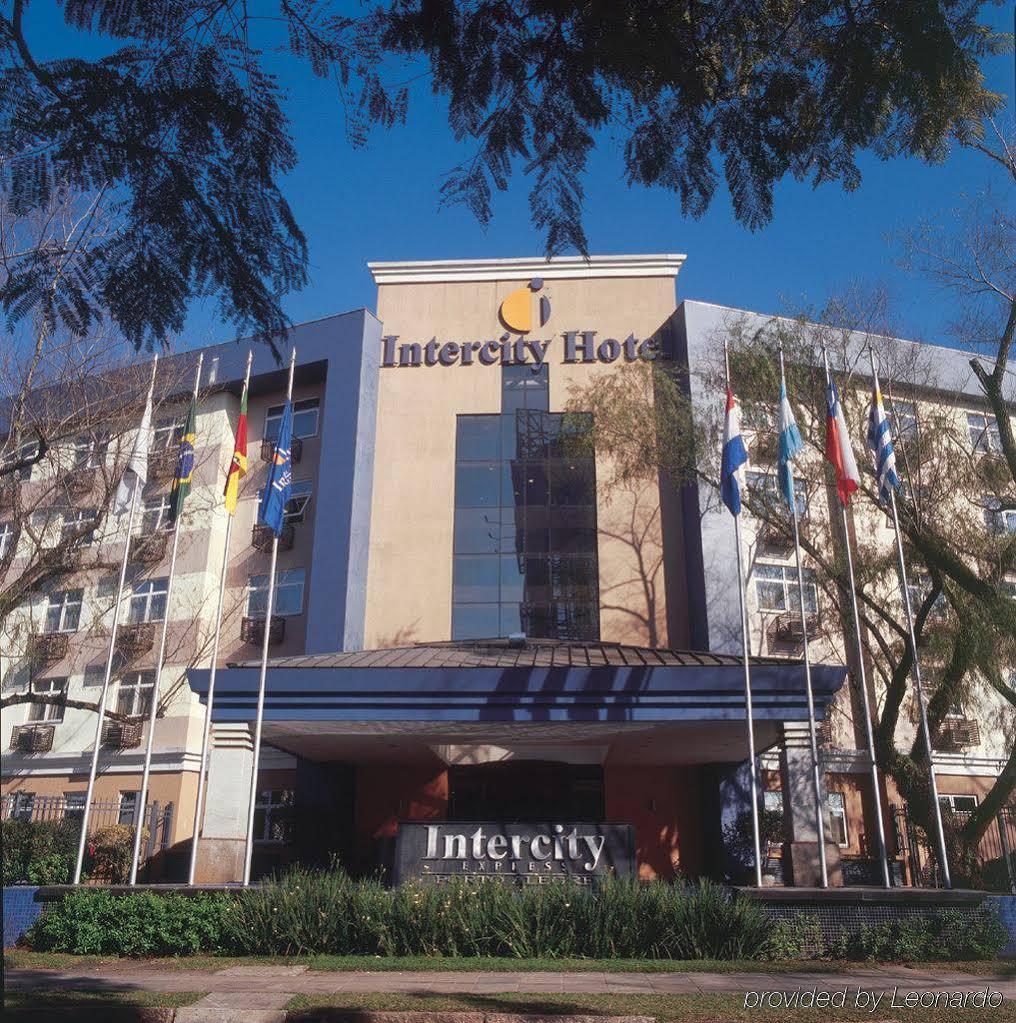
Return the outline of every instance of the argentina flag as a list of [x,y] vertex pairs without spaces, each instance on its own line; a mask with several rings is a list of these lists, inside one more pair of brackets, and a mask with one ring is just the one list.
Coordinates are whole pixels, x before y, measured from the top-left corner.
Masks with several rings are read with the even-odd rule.
[[779,447],[778,474],[779,488],[788,506],[792,508],[796,508],[794,481],[792,461],[803,448],[803,442],[788,398],[785,380],[781,379],[779,410],[779,433],[778,437]]
[[262,493],[259,515],[260,524],[269,527],[277,537],[281,535],[284,526],[285,510],[291,496],[291,459],[293,410],[291,401],[287,401],[282,416],[277,440],[267,482]]
[[877,381],[874,386],[868,426],[867,442],[875,457],[879,498],[884,503],[888,503],[892,491],[900,487],[900,481],[896,469],[896,463],[889,419],[885,411],[879,386]]

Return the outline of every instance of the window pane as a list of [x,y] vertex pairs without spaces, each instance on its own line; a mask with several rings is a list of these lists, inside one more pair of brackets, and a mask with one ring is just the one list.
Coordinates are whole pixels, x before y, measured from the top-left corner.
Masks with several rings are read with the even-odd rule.
[[538,368],[531,364],[502,367],[502,412],[510,412],[520,409],[548,410],[549,406],[549,367],[545,364]]
[[501,417],[494,415],[466,415],[458,417],[456,455],[457,461],[497,461],[500,457],[500,441]]
[[591,459],[575,459],[573,460],[553,460],[549,465],[551,503],[555,505],[595,505],[595,469]]
[[514,633],[519,633],[523,631],[520,609],[519,603],[505,603],[500,605],[499,636],[508,636]]
[[483,507],[496,508],[500,505],[500,468],[497,462],[458,465],[456,471],[456,484],[455,499],[456,507],[465,508]]
[[459,509],[455,515],[454,540],[454,552],[465,554],[497,553],[500,548],[500,528],[499,516],[496,510],[476,509]]
[[499,634],[499,605],[495,603],[487,604],[454,604],[452,611],[452,639],[476,639],[497,637]]
[[453,601],[460,603],[496,602],[499,598],[498,578],[499,570],[499,559],[494,556],[458,556],[454,558],[453,571]]
[[525,463],[522,470],[524,486],[524,501],[527,506],[538,505],[547,505],[549,498],[549,488],[546,464],[542,463]]
[[518,602],[524,599],[524,591],[526,580],[525,561],[520,559],[517,555],[509,555],[500,557],[500,601]]

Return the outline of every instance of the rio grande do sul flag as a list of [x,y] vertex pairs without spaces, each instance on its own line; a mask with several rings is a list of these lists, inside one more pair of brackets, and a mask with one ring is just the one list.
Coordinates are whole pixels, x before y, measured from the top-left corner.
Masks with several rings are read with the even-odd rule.
[[827,426],[825,454],[835,471],[838,495],[843,505],[848,507],[852,493],[858,489],[860,479],[837,389],[830,377],[827,392]]
[[240,481],[247,474],[248,468],[247,443],[247,407],[248,395],[246,384],[241,399],[240,410],[231,462],[228,472],[224,491],[225,507],[230,515],[234,515],[236,511]]

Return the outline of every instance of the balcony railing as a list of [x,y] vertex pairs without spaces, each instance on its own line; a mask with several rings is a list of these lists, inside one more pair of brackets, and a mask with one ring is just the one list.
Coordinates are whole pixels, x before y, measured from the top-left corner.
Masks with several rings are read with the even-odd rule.
[[167,531],[160,530],[149,534],[132,537],[131,543],[130,558],[131,562],[147,565],[156,565],[165,559],[168,543]]
[[154,646],[156,622],[140,622],[120,626],[118,630],[116,645],[117,650],[128,660],[132,660],[152,650]]
[[[251,546],[261,552],[267,553],[271,550],[274,534],[271,528],[263,525],[255,525],[252,532]],[[279,551],[287,551],[293,548],[295,534],[294,526],[290,524],[285,524],[279,537]]]
[[149,482],[154,481],[166,481],[172,479],[176,470],[178,459],[178,452],[174,447],[158,451],[153,451],[149,453],[147,478]]
[[[801,644],[804,640],[804,628],[800,614],[796,611],[781,613],[775,618],[771,627],[771,635],[777,642],[792,644]],[[813,635],[819,623],[819,616],[813,612],[805,615],[805,623],[809,635]]]
[[141,722],[106,721],[104,725],[102,735],[102,745],[109,748],[126,749],[140,747],[142,738],[143,727]]
[[[265,623],[265,617],[243,617],[241,624],[241,638],[243,642],[253,645],[263,644]],[[284,617],[273,615],[269,629],[269,645],[277,645],[284,640],[286,621]]]
[[[265,462],[269,463],[273,460],[275,449],[275,441],[267,438],[262,440],[261,449],[261,460]],[[291,452],[291,462],[295,464],[300,462],[302,458],[302,438],[294,437],[292,441]]]
[[29,753],[47,752],[52,750],[55,731],[55,725],[39,724],[27,724],[14,727],[12,731],[11,749]]
[[70,633],[38,633],[30,636],[28,653],[30,660],[38,664],[46,664],[61,660],[67,655],[69,649]]
[[74,469],[65,477],[65,488],[68,495],[74,497],[81,497],[93,492],[97,472],[96,468],[83,467]]

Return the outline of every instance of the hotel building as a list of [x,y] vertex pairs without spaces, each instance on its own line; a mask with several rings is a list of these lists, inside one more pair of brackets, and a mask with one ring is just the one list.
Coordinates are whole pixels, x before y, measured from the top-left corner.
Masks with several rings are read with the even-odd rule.
[[[235,881],[241,876],[260,642],[267,624],[271,643],[256,826],[256,871],[293,859],[321,863],[336,855],[354,871],[427,869],[396,848],[401,831],[464,850],[470,836],[533,821],[568,828],[619,825],[631,848],[610,853],[642,878],[707,875],[741,880],[729,846],[745,811],[745,702],[732,522],[708,486],[675,486],[659,474],[618,484],[616,466],[590,441],[590,417],[574,407],[575,396],[649,361],[675,373],[703,422],[720,407],[718,337],[734,317],[764,318],[674,296],[683,255],[375,263],[376,313],[360,310],[292,328],[296,352],[294,489],[280,551],[276,614],[265,623],[266,537],[255,525],[258,495],[285,393],[285,375],[264,348],[255,352],[249,413],[251,464],[227,552],[221,494],[237,413],[247,347],[229,343],[204,350],[195,486],[183,522],[150,790],[160,809],[152,871],[178,877],[189,847],[219,574],[226,557],[227,597],[198,869],[200,882]],[[125,538],[111,519],[73,574],[7,622],[2,652],[3,690],[67,694],[68,707],[27,703],[5,709],[2,732],[4,815],[80,812],[96,716],[69,703],[95,700],[110,627],[109,574],[90,563],[115,560]],[[745,520],[755,730],[768,808],[783,810],[785,844],[767,856],[767,874],[790,885],[816,884],[818,859],[803,666],[793,613],[797,596],[792,555]],[[871,783],[851,673],[850,634],[828,613],[809,569],[805,589],[814,632],[812,682],[822,733],[823,808],[833,884],[877,881]],[[109,707],[140,716],[152,698],[154,626],[165,614],[165,504],[172,475],[173,417],[156,427],[156,453],[137,532],[157,549],[133,558],[126,617]],[[950,747],[937,752],[938,789],[956,810],[968,807],[991,786],[1007,755],[1000,729],[954,728]],[[133,819],[145,728],[110,724],[100,755],[96,797],[119,820]],[[972,444],[993,443],[989,418],[964,355],[922,346],[942,371],[918,398],[970,425]],[[882,793],[890,848],[899,880],[914,881],[891,809],[899,801],[891,785]],[[66,469],[42,461],[7,507],[31,508],[33,489]],[[806,509],[818,536],[836,509],[822,483]],[[749,434],[752,474],[773,473],[762,437]],[[985,694],[985,707],[956,709],[967,725],[1006,713]],[[196,352],[166,359],[166,374],[192,375]],[[892,549],[883,514],[865,525],[866,536]],[[17,537],[11,529],[6,572],[18,571]],[[493,837],[489,861],[511,857]]]

